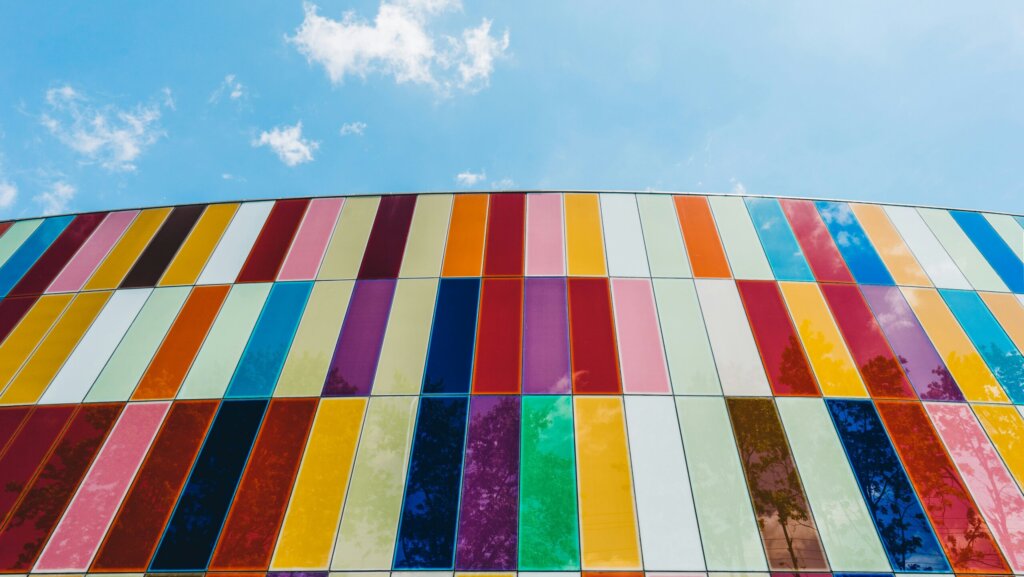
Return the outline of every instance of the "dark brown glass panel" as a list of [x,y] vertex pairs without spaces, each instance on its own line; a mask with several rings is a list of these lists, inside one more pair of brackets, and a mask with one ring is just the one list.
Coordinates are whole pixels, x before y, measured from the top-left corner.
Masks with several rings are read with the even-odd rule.
[[272,553],[317,406],[318,399],[308,399],[278,399],[271,402],[221,535],[210,566],[210,570],[267,570]]
[[6,338],[14,329],[23,317],[39,298],[39,294],[30,296],[13,298],[9,297],[0,300],[0,345]]
[[39,470],[36,477],[25,491],[21,499],[0,533],[0,571],[24,572],[31,569],[48,536],[59,520],[61,515],[123,407],[121,403],[80,406],[61,438]]
[[269,282],[274,280],[291,244],[293,238],[302,220],[309,203],[309,199],[291,199],[276,201],[238,277],[237,282]]
[[771,569],[828,570],[822,545],[774,403],[770,398],[728,398],[727,404],[758,524]]
[[358,279],[389,278],[397,278],[400,269],[410,225],[415,206],[416,196],[412,195],[382,196],[366,247],[358,275]]
[[138,475],[109,531],[92,567],[92,571],[129,571],[140,572],[146,569],[209,427],[218,406],[218,401],[179,401],[174,403]]
[[15,223],[12,221],[7,221],[5,222],[0,222],[0,238],[2,238],[4,234]]
[[571,357],[573,393],[578,394],[621,394],[616,343],[608,278],[570,278],[568,282]]
[[12,439],[32,407],[26,406],[21,406],[17,407],[12,407],[0,408],[0,459],[4,454],[4,450],[8,444]]
[[204,210],[205,205],[190,205],[175,207],[135,263],[121,284],[120,288],[135,288],[155,286]]
[[523,274],[524,264],[525,222],[525,195],[516,193],[491,194],[488,217],[484,267],[484,274],[488,276],[519,276]]
[[774,393],[780,396],[821,396],[804,351],[788,313],[777,284],[773,281],[738,281],[737,285]]
[[50,284],[104,219],[107,213],[92,213],[77,216],[57,238],[14,287],[8,296],[39,294],[43,293]]
[[27,485],[74,412],[74,405],[37,407],[29,416],[14,437],[8,442],[6,450],[0,457],[0,528]]

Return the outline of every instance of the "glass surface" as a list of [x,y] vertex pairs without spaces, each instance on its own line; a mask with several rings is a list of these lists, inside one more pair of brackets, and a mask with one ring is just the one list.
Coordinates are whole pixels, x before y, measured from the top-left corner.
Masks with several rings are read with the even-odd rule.
[[771,389],[734,281],[728,280],[696,279],[695,283],[698,294],[723,391],[727,395],[748,396],[766,396],[771,394]]
[[469,393],[477,318],[477,305],[480,283],[480,279],[442,279],[440,283],[425,371],[422,393]]
[[[1002,293],[979,293],[980,296],[1019,351],[1024,349],[1024,304],[1013,295]],[[1024,294],[1019,296],[1024,299]]]
[[526,275],[533,276],[564,275],[566,270],[565,253],[565,237],[562,194],[556,193],[539,193],[526,195]]
[[203,213],[160,280],[159,286],[189,285],[195,283],[239,207],[236,203],[208,205]]
[[602,276],[606,274],[605,255],[600,209],[600,203],[598,194],[582,194],[575,193],[563,195],[565,219],[566,251],[569,276]]
[[355,284],[341,331],[324,384],[323,396],[364,396],[369,395],[375,375],[396,285],[396,280],[359,280]]
[[569,374],[569,335],[566,280],[561,278],[530,278],[525,281],[525,311],[523,331],[523,392],[528,393],[545,393],[562,394],[571,393],[571,384]]
[[84,290],[111,289],[118,287],[139,256],[171,212],[171,208],[156,208],[141,211],[117,243],[85,284]]
[[782,209],[815,276],[819,282],[831,281],[836,282],[854,282],[842,258],[819,213],[811,201],[783,199],[779,201]]
[[[106,217],[108,213],[93,213],[76,216],[67,226],[10,291],[8,296],[39,294],[45,291]],[[0,276],[4,275],[0,269]]]
[[713,196],[708,199],[735,278],[740,279],[771,280],[775,278],[742,199],[737,197]]
[[1016,407],[1010,406],[984,405],[977,404],[972,406],[989,437],[993,442],[1020,488],[1024,489],[1024,420]]
[[818,201],[815,204],[821,217],[829,231],[848,268],[858,283],[869,284],[894,285],[894,281],[888,270],[858,221],[853,211],[847,203]]
[[648,265],[644,239],[635,195],[625,194],[602,194],[600,198],[602,227],[605,237],[605,247],[607,255],[609,276],[618,277],[651,277]]
[[274,390],[274,397],[297,396],[320,396],[354,286],[354,281],[322,281],[314,284],[296,331]]
[[122,281],[119,288],[138,288],[155,286],[204,211],[204,205],[188,205],[175,207]]
[[791,321],[777,284],[772,281],[738,281],[737,286],[745,307],[774,395],[821,396],[805,354]]
[[290,199],[276,201],[265,221],[258,236],[254,242],[235,282],[270,282],[274,280],[286,256],[293,239],[301,223],[309,205],[309,199]]
[[5,297],[31,268],[40,257],[71,223],[74,218],[70,216],[48,218],[33,231],[7,259],[0,268],[0,298]]
[[416,195],[390,195],[382,198],[379,204],[376,216],[364,253],[358,276],[359,279],[397,278],[400,269],[412,218],[417,199]]
[[[0,390],[2,390],[14,376],[60,316],[72,299],[72,295],[48,295],[41,298],[3,299],[8,303],[14,301],[28,300],[27,304],[31,307],[7,339],[0,344]],[[0,308],[0,313],[11,312]]]
[[273,201],[243,203],[238,209],[205,266],[197,281],[198,284],[223,284],[235,282],[246,261],[248,256],[275,204]]
[[7,337],[18,325],[22,318],[33,306],[39,298],[39,294],[27,297],[16,297],[0,299],[0,342],[4,342]]
[[618,361],[611,307],[608,279],[602,278],[589,279],[569,278],[568,285],[572,378],[573,393],[580,394],[621,393],[621,386],[619,378]]
[[728,261],[720,241],[713,217],[706,197],[692,196],[674,196],[674,202],[694,277],[705,278],[729,278],[731,274]]
[[1013,253],[1019,259],[1024,260],[1024,229],[1013,216],[1006,214],[982,213],[987,222],[1002,239]]
[[399,279],[373,384],[372,395],[392,394],[418,394],[422,382],[439,280],[431,279]]
[[924,269],[936,287],[970,289],[970,284],[915,209],[911,207],[901,206],[884,206],[885,212]]
[[0,266],[4,265],[7,261],[33,233],[44,221],[44,219],[34,219],[14,222],[0,238]]
[[473,194],[471,195],[457,195],[454,200],[445,248],[442,276],[449,277],[481,276],[489,196],[485,194]]
[[754,226],[776,278],[780,280],[797,281],[813,281],[814,277],[777,199],[765,198],[744,198],[745,203]]
[[491,194],[488,212],[483,274],[487,276],[522,276],[524,268],[524,259],[526,195],[518,193]]
[[652,277],[692,278],[689,261],[683,243],[682,234],[671,197],[667,195],[637,195],[636,198],[640,214],[646,250]]
[[898,285],[931,286],[931,281],[889,218],[884,207],[878,205],[849,203],[859,223]]
[[686,279],[654,279],[653,284],[658,312],[674,394],[721,394],[721,388],[710,344],[706,330],[699,330],[705,326],[693,281]]
[[321,280],[344,280],[356,278],[381,197],[354,197],[347,198],[335,225],[316,277]]
[[453,195],[432,194],[418,197],[413,215],[400,274],[401,278],[428,277],[437,277],[440,273],[453,201]]
[[5,519],[19,501],[20,496],[34,476],[34,474],[58,438],[75,411],[75,406],[41,407],[35,410],[25,420],[19,431],[5,444],[5,450],[0,456],[0,518]]
[[975,290],[981,290],[1001,292],[1007,292],[1007,287],[962,229],[951,216],[949,210],[918,208],[917,211],[935,236],[963,274],[968,279]]
[[522,278],[486,278],[482,280],[480,313],[472,386],[472,393],[499,393],[516,394],[520,392],[522,360],[521,348],[522,336],[524,287]]
[[319,198],[311,200],[292,241],[291,245],[278,273],[278,280],[311,280],[315,278],[326,251],[328,243],[344,203],[345,198]]
[[611,279],[614,308],[616,333],[622,373],[623,389],[627,394],[645,393],[650,394],[667,394],[671,392],[652,288],[650,279]]
[[109,214],[102,222],[46,290],[47,293],[62,292],[75,292],[81,289],[84,284],[93,273],[140,211],[123,211]]

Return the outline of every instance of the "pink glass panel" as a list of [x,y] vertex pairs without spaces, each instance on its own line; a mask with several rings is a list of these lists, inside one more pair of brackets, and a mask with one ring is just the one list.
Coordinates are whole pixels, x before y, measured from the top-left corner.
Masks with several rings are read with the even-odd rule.
[[531,276],[561,276],[565,274],[564,239],[562,204],[561,195],[556,193],[546,193],[542,194],[528,194],[527,199],[527,220],[526,275]]
[[624,389],[625,393],[670,393],[670,389],[665,358],[650,281],[646,279],[612,279],[612,285],[615,319]]
[[51,285],[46,292],[50,293],[79,291],[137,215],[139,210],[112,213],[108,215]]
[[323,198],[312,200],[277,278],[282,281],[294,280],[311,280],[315,278],[322,260],[344,202],[344,198]]

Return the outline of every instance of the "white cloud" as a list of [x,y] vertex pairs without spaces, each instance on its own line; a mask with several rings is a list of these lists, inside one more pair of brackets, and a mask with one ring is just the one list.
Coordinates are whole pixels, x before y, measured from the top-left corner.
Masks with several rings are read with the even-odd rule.
[[159,124],[163,107],[173,109],[174,102],[169,89],[163,89],[161,103],[137,104],[129,109],[122,109],[112,105],[96,105],[87,97],[70,86],[66,85],[48,90],[45,97],[49,110],[40,117],[41,122],[58,140],[79,154],[86,164],[98,163],[108,170],[116,172],[131,172],[137,170],[136,162],[145,150],[165,135]]
[[486,180],[486,173],[483,171],[476,173],[469,171],[464,171],[457,174],[455,178],[458,185],[464,187],[471,187]]
[[435,33],[431,28],[432,19],[442,13],[462,9],[459,0],[383,0],[372,23],[360,18],[353,12],[346,12],[339,21],[319,15],[317,5],[306,2],[304,20],[292,36],[287,38],[310,63],[322,64],[332,83],[339,84],[352,75],[364,78],[373,72],[393,77],[397,84],[408,83],[430,85],[443,95],[456,88],[474,92],[488,85],[496,60],[505,54],[509,46],[508,30],[499,37],[491,36],[491,21],[485,18],[478,27],[464,29],[459,37]]
[[747,194],[747,189],[742,181],[739,181],[732,178],[733,184],[732,192],[735,194]]
[[40,204],[44,215],[50,215],[58,213],[67,212],[68,205],[74,198],[77,190],[74,186],[62,181],[58,181],[53,184],[51,190],[42,192],[34,197],[33,200]]
[[341,136],[354,135],[363,136],[368,124],[360,121],[349,123],[343,124],[339,131]]
[[232,101],[238,101],[243,100],[248,97],[248,90],[237,78],[235,74],[227,74],[224,78],[220,85],[210,96],[209,101],[212,105],[218,102],[225,96]]
[[290,167],[309,162],[314,161],[314,153],[319,147],[319,142],[302,138],[302,124],[300,120],[295,126],[274,127],[270,132],[265,131],[261,133],[259,139],[252,141],[252,146],[257,147],[268,146],[276,153],[280,160]]
[[244,177],[230,173],[224,172],[221,176],[222,180],[228,181],[245,182],[247,181]]
[[491,182],[491,188],[497,190],[508,190],[514,188],[515,182],[510,178],[507,177],[500,180]]
[[18,194],[18,190],[16,185],[8,181],[0,181],[0,209],[6,209],[11,207],[17,199]]

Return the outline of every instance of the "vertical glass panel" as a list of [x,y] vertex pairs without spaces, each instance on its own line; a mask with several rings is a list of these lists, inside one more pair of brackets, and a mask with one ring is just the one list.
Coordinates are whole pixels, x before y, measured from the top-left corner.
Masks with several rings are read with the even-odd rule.
[[62,433],[77,407],[66,405],[63,406],[37,407],[26,419],[21,428],[7,444],[4,451],[0,456],[0,519],[6,520],[7,516],[18,503],[20,496],[33,478],[34,474]]
[[522,430],[518,570],[579,570],[580,562],[572,397],[568,396],[523,396]]
[[441,279],[440,284],[423,382],[423,393],[469,393],[477,318],[477,303],[479,295],[480,279]]
[[967,280],[914,208],[902,206],[885,206],[884,210],[936,287],[949,288],[970,289],[971,287]]
[[426,277],[438,277],[440,273],[453,201],[452,195],[420,195],[417,199],[416,206],[410,227],[409,236],[402,265],[399,273],[401,278]]
[[742,199],[737,197],[708,197],[734,276],[738,279],[774,280],[772,271]]
[[0,297],[6,297],[56,239],[60,236],[73,220],[71,216],[48,218],[30,234],[0,267]]
[[828,400],[827,405],[883,544],[892,567],[898,571],[925,571],[948,572],[949,566],[913,489],[888,438],[876,412],[870,401],[841,400]]
[[850,207],[882,260],[895,280],[897,285],[931,286],[931,282],[889,218],[882,206],[865,204],[849,203]]
[[528,393],[571,394],[568,315],[566,280],[562,278],[530,278],[525,281],[525,310],[523,332],[523,392]]
[[324,280],[355,279],[357,275],[381,197],[351,197],[346,199],[340,215],[335,226],[317,275],[317,279]]
[[777,284],[772,281],[738,281],[737,284],[774,394],[786,396],[821,396],[818,387],[783,300]]
[[606,274],[604,245],[598,195],[594,194],[564,194],[564,201],[568,274],[574,276],[602,276]]
[[422,381],[438,285],[438,279],[400,279],[398,283],[373,384],[372,394],[419,394]]
[[976,290],[982,290],[1000,292],[1007,292],[1007,287],[953,218],[947,210],[918,208],[917,211],[948,254]]
[[645,570],[704,570],[705,564],[675,406],[671,397],[652,397],[626,396],[625,401],[631,462],[634,475],[637,511]]
[[817,201],[816,206],[847,266],[858,283],[871,284],[893,285],[894,281],[848,204],[839,202]]
[[224,284],[234,282],[246,261],[247,257],[275,203],[271,201],[247,203],[241,205],[204,268],[198,279],[197,284]]
[[273,282],[309,205],[309,199],[288,199],[275,202],[248,254],[235,282]]
[[187,285],[194,284],[239,207],[237,203],[208,205],[161,279],[159,286]]
[[520,441],[521,397],[517,396],[473,396],[470,409],[468,439],[466,445],[465,468],[462,481],[458,536],[455,567],[460,570],[516,570],[517,564],[519,484],[520,476]]
[[522,278],[487,278],[482,281],[480,313],[472,387],[473,393],[498,393],[515,394],[520,392],[522,360],[521,348],[522,336],[524,286]]
[[[43,293],[51,283],[87,240],[106,217],[106,213],[90,213],[76,216],[40,256],[14,287],[10,291],[9,296],[19,296]],[[3,268],[0,268],[0,278],[4,277]]]
[[562,202],[562,195],[557,193],[527,194],[526,221],[526,274],[530,276],[561,276],[565,274],[565,237]]
[[315,279],[345,200],[344,198],[318,198],[311,201],[296,232],[290,248],[278,274],[278,280],[310,280]]
[[121,283],[119,288],[139,288],[155,286],[204,210],[204,205],[188,205],[175,207]]
[[650,276],[642,229],[635,195],[621,194],[601,194],[600,199],[602,220],[604,232],[607,237],[606,247],[608,263],[608,275],[616,277],[646,277]]
[[274,392],[274,397],[309,396],[320,396],[353,289],[354,281],[323,281],[315,283],[292,342]]
[[1018,256],[995,230],[983,214],[975,212],[957,211],[950,211],[951,215],[975,245],[991,266],[1013,293],[1024,293],[1024,264]]
[[361,280],[356,282],[330,367],[324,383],[323,396],[369,396],[375,374],[396,284],[395,280]]
[[596,279],[570,278],[568,284],[571,358],[573,393],[580,394],[621,393],[618,357],[613,323],[608,279]]
[[486,221],[489,197],[485,194],[473,194],[471,195],[457,195],[454,200],[448,232],[442,275],[446,277],[459,276],[481,276],[481,271],[485,237]]
[[118,287],[124,277],[170,213],[171,208],[155,208],[141,211],[114,247],[109,253],[84,286],[84,290],[112,289]]
[[1014,217],[1006,214],[984,213],[984,217],[1002,239],[1018,258],[1024,260],[1024,226],[1018,224]]
[[726,398],[727,405],[735,434],[741,462],[744,470],[768,559],[771,569],[790,569],[827,570],[828,566],[820,539],[776,409],[771,399],[750,399]]
[[860,288],[907,375],[921,399],[934,400],[963,401],[963,396],[941,358],[933,346],[923,328],[917,320],[897,287],[864,286]]
[[692,276],[689,260],[684,247],[679,223],[673,207],[673,200],[669,195],[644,194],[636,196],[642,224],[646,250],[652,277],[666,277],[683,278]]
[[[401,513],[406,475],[417,411],[417,399],[413,397],[375,397],[370,399],[361,442],[367,450],[359,451],[355,463],[331,565],[332,570],[387,570],[391,569],[399,518]],[[287,563],[281,562],[281,567],[309,567],[322,565]],[[319,462],[328,470],[334,469],[330,462]],[[297,517],[298,522],[304,522],[304,517]]]
[[526,195],[518,193],[491,194],[487,223],[487,233],[485,245],[484,274],[488,276],[522,276],[524,267],[525,219]]
[[746,316],[734,281],[699,279],[694,281],[706,322],[706,326],[723,390],[726,395],[771,395],[771,390]]
[[979,293],[980,296],[1019,351],[1024,349],[1024,305],[1012,295],[1001,293]]
[[0,391],[2,391],[32,353],[41,340],[46,336],[54,322],[58,319],[73,297],[69,295],[62,295],[44,296],[36,302],[6,340],[0,346]]
[[808,499],[814,512],[816,523],[833,571],[889,571],[890,567],[867,508],[847,461],[823,401],[819,399],[780,398],[776,401]]
[[1004,406],[974,404],[973,408],[993,443],[998,450],[1010,472],[1016,480],[1019,487],[1024,488],[1024,419],[1014,406]]
[[780,280],[797,281],[813,281],[814,277],[805,259],[798,243],[777,199],[765,198],[744,198],[745,203],[754,226],[776,278]]
[[594,397],[578,396],[574,398],[576,445],[578,464],[577,476],[579,488],[580,530],[582,553],[582,565],[584,569],[637,569],[641,567],[639,535],[634,507],[633,487],[623,408],[621,397]]
[[642,393],[671,394],[664,351],[662,344],[651,281],[646,279],[611,279],[615,316],[615,324],[618,340],[624,391],[628,394]]
[[7,261],[35,231],[44,221],[44,219],[35,219],[16,222],[12,224],[8,230],[0,237],[0,266],[4,265]]
[[712,571],[767,570],[764,553],[737,451],[724,399],[711,397],[676,397],[679,423],[682,431],[687,462],[707,568]]
[[450,569],[454,563],[456,526],[458,515],[458,504],[463,463],[463,449],[466,435],[467,397],[422,397],[410,462],[402,515],[395,547],[394,569]]
[[674,394],[703,394],[718,395],[722,394],[719,378],[707,333],[704,329],[704,322],[693,281],[686,279],[654,279],[653,283],[659,319],[664,340],[667,360]]
[[780,204],[794,232],[801,249],[818,281],[853,282],[853,279],[842,258],[819,213],[811,201],[783,199]]
[[720,241],[717,229],[706,198],[697,196],[675,196],[674,201],[694,277],[706,278],[727,278],[731,276],[729,265]]
[[[321,399],[316,413],[270,565],[271,569],[327,569],[349,482],[350,475],[366,407],[366,399]],[[387,455],[387,448],[382,446],[379,455]]]
[[381,199],[359,271],[359,279],[380,278],[397,278],[400,269],[417,197],[413,195],[390,195]]
[[47,289],[46,293],[63,292],[77,292],[93,273],[134,219],[139,211],[124,211],[109,214],[98,227]]

